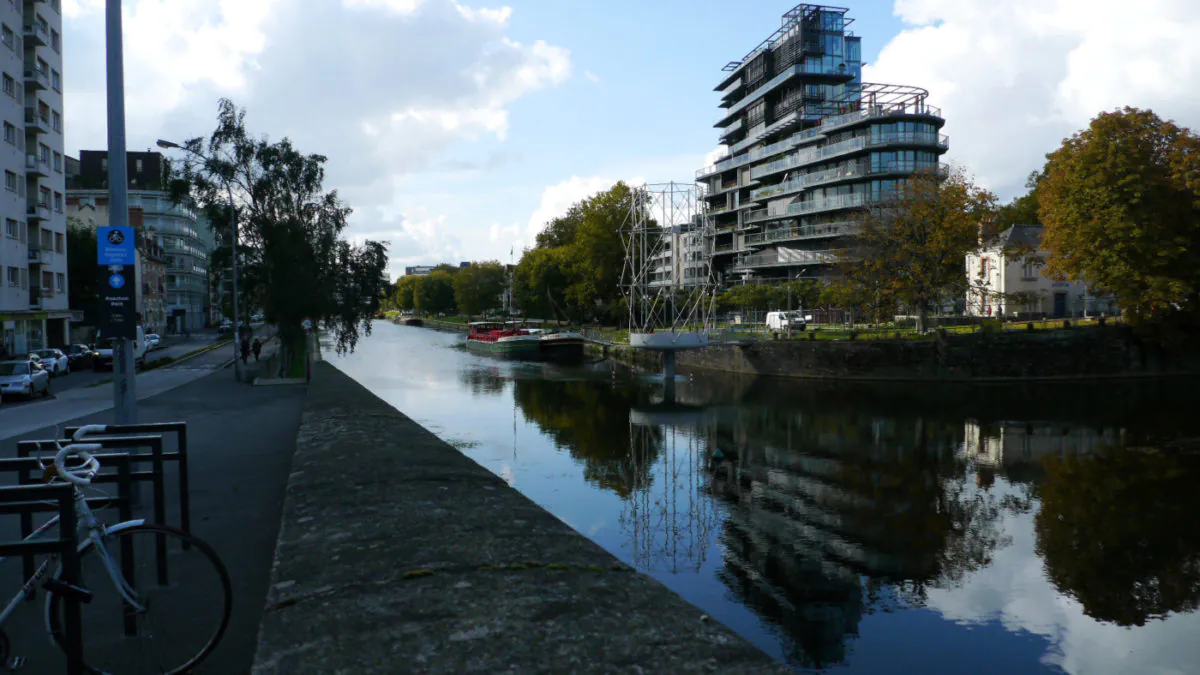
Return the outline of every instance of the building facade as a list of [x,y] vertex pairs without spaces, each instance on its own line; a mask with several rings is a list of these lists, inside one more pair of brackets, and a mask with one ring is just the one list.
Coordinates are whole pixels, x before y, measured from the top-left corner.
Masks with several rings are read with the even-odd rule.
[[698,170],[695,178],[707,188],[707,212],[713,219],[712,267],[718,284],[824,277],[855,228],[855,212],[892,197],[905,178],[920,170],[937,170],[940,156],[948,150],[948,138],[938,133],[944,123],[940,110],[926,104],[928,93],[921,88],[861,82],[861,39],[846,28],[852,23],[845,8],[800,4],[782,16],[782,26],[740,61],[728,64],[719,86],[721,115],[715,125],[727,150],[718,162]]
[[[146,333],[162,332],[166,325],[167,308],[166,285],[166,259],[159,236],[147,231],[143,210],[139,207],[130,207],[127,223],[137,231],[135,277],[135,286],[138,290],[138,306],[139,318]],[[69,226],[81,226],[93,230],[110,224],[107,191],[69,190],[67,198],[67,218]]]
[[[209,249],[201,230],[202,225],[195,211],[187,206],[173,204],[169,194],[163,189],[165,166],[161,152],[128,152],[127,156],[128,194],[129,207],[141,211],[147,235],[158,243],[165,261],[165,306],[162,330],[171,334],[199,330],[207,326],[210,301],[208,272]],[[71,177],[71,196],[81,207],[107,204],[107,151],[81,151],[79,161],[79,173]]]
[[706,245],[705,236],[698,218],[696,223],[691,226],[674,226],[665,234],[661,247],[654,257],[654,265],[649,285],[654,288],[668,288],[680,290],[703,285],[708,281],[710,256]]
[[3,120],[4,141],[0,148],[0,164],[4,173],[4,189],[0,196],[0,218],[3,222],[0,245],[0,341],[8,353],[20,353],[39,348],[64,346],[68,342],[71,313],[68,305],[63,118],[62,22],[60,1],[11,0],[0,4],[0,68],[4,95],[0,96],[0,116]]
[[1046,251],[1041,247],[1042,225],[1014,225],[1002,232],[996,244],[977,253],[968,255],[965,262],[969,285],[965,306],[967,315],[1015,319],[1080,317],[1103,314],[1114,315],[1117,311],[1115,299],[1107,295],[1097,295],[1079,280],[1050,278],[1043,273]]

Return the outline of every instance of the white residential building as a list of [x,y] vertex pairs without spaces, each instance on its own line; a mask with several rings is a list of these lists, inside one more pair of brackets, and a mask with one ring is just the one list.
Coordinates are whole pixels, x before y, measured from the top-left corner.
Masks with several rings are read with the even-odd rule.
[[661,249],[654,256],[655,265],[651,277],[650,286],[656,288],[668,288],[683,289],[704,284],[708,280],[710,259],[703,230],[698,223],[688,227],[676,226],[665,234]]
[[1056,280],[1043,274],[1043,265],[1037,259],[1045,259],[1046,251],[1041,248],[1042,225],[1013,225],[1003,232],[994,246],[966,257],[966,270],[970,286],[966,300],[966,314],[973,316],[992,316],[1010,318],[1062,318],[1117,313],[1115,302],[1108,296],[1097,296],[1078,280]]
[[4,139],[0,147],[0,167],[4,174],[4,190],[0,194],[0,301],[0,342],[10,354],[46,347],[64,346],[68,341],[71,313],[68,302],[63,119],[62,22],[60,1],[10,0],[0,3],[0,70],[2,74],[0,105]]

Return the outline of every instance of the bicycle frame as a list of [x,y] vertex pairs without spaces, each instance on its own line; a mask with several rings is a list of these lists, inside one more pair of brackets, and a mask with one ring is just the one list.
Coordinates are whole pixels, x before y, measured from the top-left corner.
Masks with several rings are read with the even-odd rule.
[[[75,506],[81,528],[88,532],[76,549],[81,553],[90,545],[95,546],[109,577],[123,600],[137,611],[144,610],[137,593],[125,579],[104,543],[104,538],[111,534],[142,525],[145,521],[141,519],[130,520],[107,527],[97,519],[81,491],[75,489]],[[4,624],[25,597],[36,591],[38,585],[46,576],[51,566],[58,562],[59,556],[51,553],[0,613],[0,625]],[[23,540],[28,542],[39,538],[60,522],[59,516],[54,516]],[[50,602],[46,602],[44,617],[47,634],[50,635]],[[8,558],[0,557],[0,564]]]

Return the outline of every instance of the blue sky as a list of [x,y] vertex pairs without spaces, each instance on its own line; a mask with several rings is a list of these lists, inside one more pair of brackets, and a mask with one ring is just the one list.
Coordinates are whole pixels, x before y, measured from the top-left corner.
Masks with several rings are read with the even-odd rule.
[[[410,264],[500,259],[530,243],[540,226],[578,200],[621,179],[633,182],[688,180],[717,147],[715,85],[728,61],[738,60],[770,34],[793,3],[780,1],[642,0],[125,0],[127,130],[131,150],[152,147],[156,138],[188,138],[212,131],[216,98],[227,95],[246,108],[252,131],[291,138],[303,149],[328,156],[327,183],[354,207],[350,235],[390,241],[394,275]],[[1026,177],[1061,141],[1102,111],[1125,105],[1145,106],[1191,127],[1200,124],[1200,93],[1179,83],[1200,80],[1200,3],[1190,0],[1144,0],[1144,11],[1132,12],[1118,0],[853,0],[844,3],[863,42],[865,80],[925,87],[945,113],[952,147],[947,157],[1005,200],[1019,193]],[[67,151],[104,147],[103,0],[63,0]]]

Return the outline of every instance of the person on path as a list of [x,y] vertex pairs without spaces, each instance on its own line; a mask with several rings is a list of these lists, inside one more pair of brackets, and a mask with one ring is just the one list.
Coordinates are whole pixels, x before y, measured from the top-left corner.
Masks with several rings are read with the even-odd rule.
[[243,338],[241,345],[241,357],[244,364],[247,363],[250,351],[250,343],[248,338]]
[[253,343],[252,349],[256,362],[260,361],[259,360],[263,345],[261,341],[256,337]]

